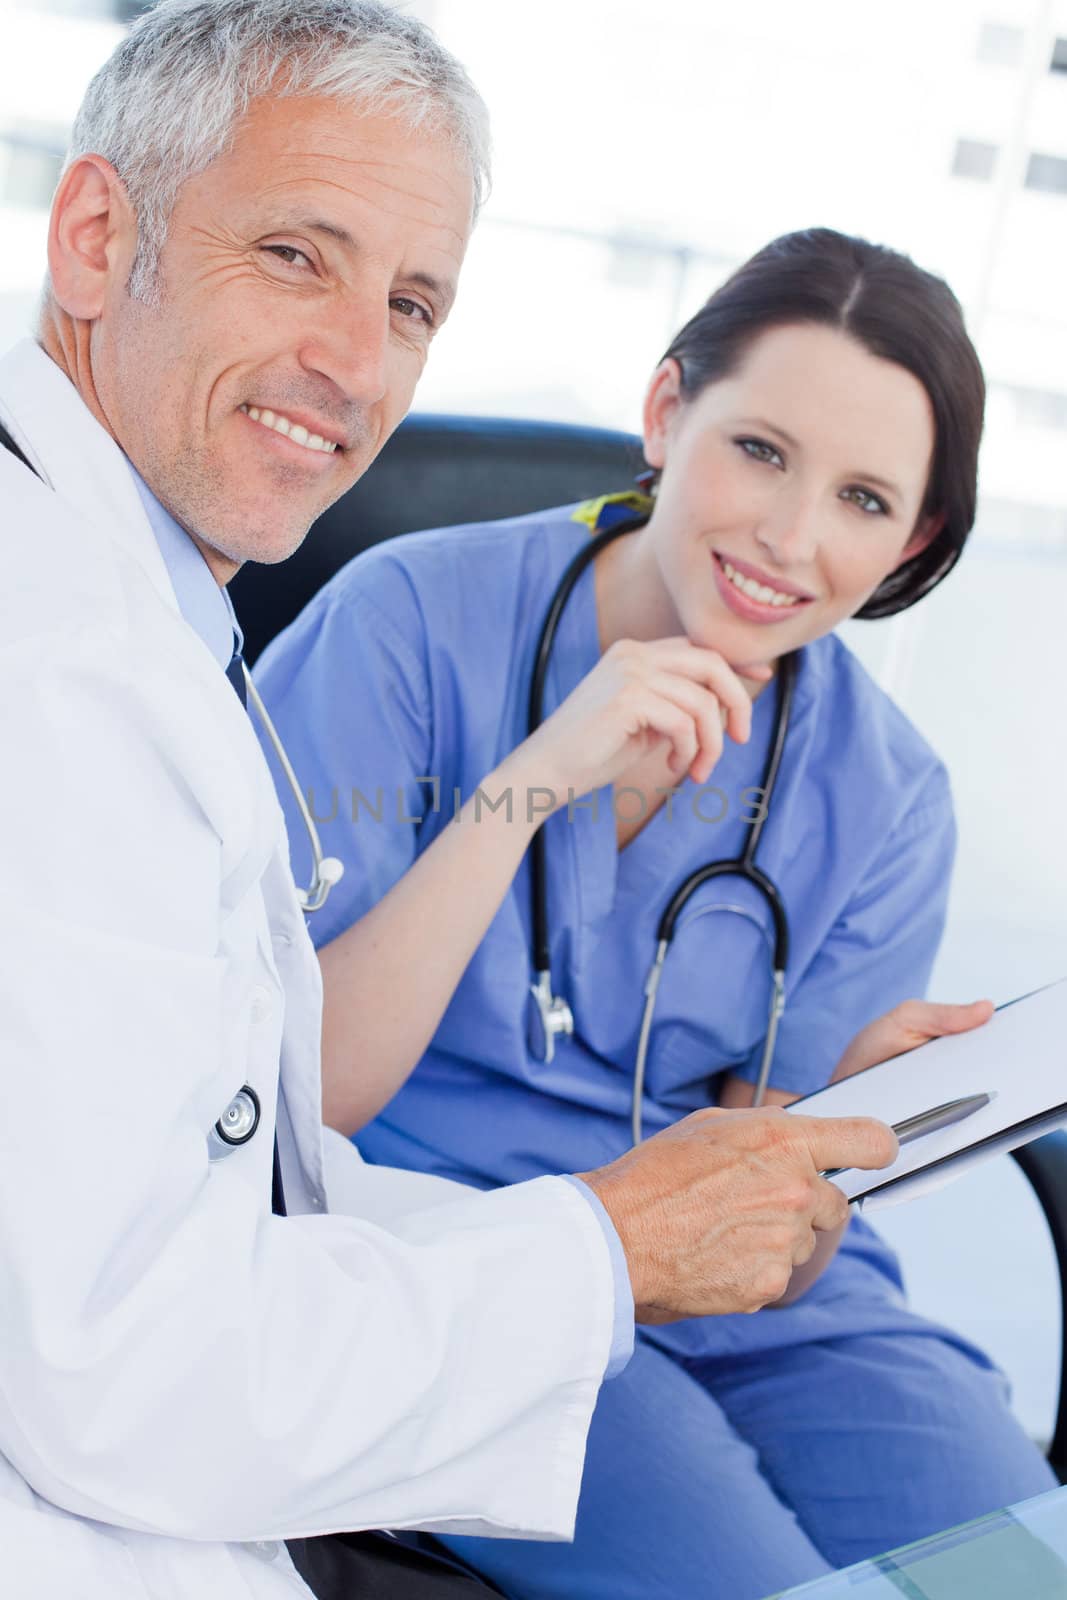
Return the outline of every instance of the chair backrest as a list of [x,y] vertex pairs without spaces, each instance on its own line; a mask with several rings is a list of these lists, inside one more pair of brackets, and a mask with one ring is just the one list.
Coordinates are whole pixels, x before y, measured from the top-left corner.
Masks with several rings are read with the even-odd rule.
[[245,635],[245,655],[250,662],[291,621],[330,577],[355,555],[387,537],[416,530],[512,516],[628,488],[644,463],[638,436],[609,430],[529,421],[424,414],[406,418],[366,475],[319,519],[295,555],[275,566],[248,563],[228,586]]

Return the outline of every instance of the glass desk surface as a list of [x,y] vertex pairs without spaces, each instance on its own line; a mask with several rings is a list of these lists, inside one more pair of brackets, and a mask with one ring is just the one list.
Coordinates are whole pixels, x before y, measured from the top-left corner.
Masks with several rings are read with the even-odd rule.
[[769,1600],[863,1600],[990,1600],[1067,1600],[1067,1487],[1063,1487],[930,1538],[791,1589]]

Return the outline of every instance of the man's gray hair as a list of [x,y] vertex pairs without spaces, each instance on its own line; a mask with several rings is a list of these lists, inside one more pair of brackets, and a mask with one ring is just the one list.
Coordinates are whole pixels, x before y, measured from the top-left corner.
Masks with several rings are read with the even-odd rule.
[[158,264],[170,216],[182,184],[205,169],[227,148],[235,126],[255,98],[268,92],[280,96],[321,95],[353,100],[370,110],[398,115],[409,128],[446,133],[469,163],[475,183],[475,211],[484,199],[489,177],[488,111],[461,64],[441,46],[426,25],[376,0],[165,0],[142,16],[92,80],[74,124],[67,162],[92,152],[110,161],[123,181],[138,222],[138,250],[128,285],[130,294],[147,301],[156,297]]

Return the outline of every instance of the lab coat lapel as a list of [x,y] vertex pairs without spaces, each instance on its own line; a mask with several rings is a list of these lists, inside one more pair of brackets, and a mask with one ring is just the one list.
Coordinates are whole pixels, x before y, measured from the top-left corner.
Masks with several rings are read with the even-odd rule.
[[126,460],[115,441],[92,415],[65,374],[34,340],[26,338],[0,359],[0,409],[17,443],[46,483],[82,517],[88,518],[138,563],[162,599],[177,613],[178,603]]

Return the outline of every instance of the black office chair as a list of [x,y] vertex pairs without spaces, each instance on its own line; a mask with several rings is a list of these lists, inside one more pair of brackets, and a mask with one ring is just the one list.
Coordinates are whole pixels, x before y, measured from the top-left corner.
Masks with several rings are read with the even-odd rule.
[[266,644],[282,630],[332,575],[357,554],[388,537],[421,529],[509,517],[631,487],[635,475],[644,466],[640,439],[622,432],[549,423],[415,414],[404,421],[365,476],[321,517],[298,551],[281,566],[247,565],[228,586],[244,631],[246,659],[253,663]]
[[[617,431],[526,421],[415,414],[402,424],[367,474],[320,519],[296,554],[279,566],[247,565],[229,585],[245,636],[245,654],[252,662],[336,571],[359,552],[388,537],[420,529],[516,515],[631,487],[644,462],[638,437]],[[1014,1158],[1030,1182],[1046,1216],[1058,1262],[1064,1334],[1067,1338],[1067,1132],[1053,1132],[1014,1152]],[[1061,1481],[1067,1481],[1067,1368],[1062,1359],[1056,1426],[1047,1455]]]

